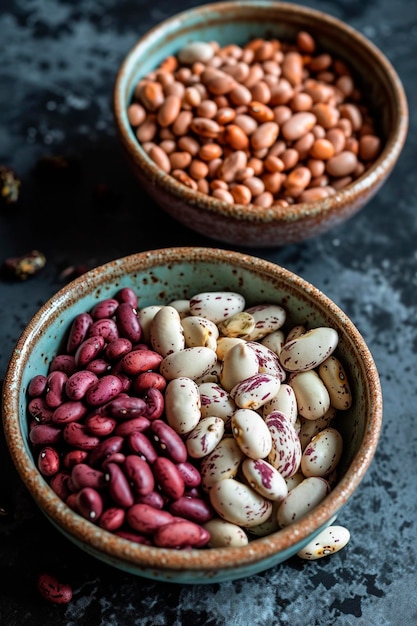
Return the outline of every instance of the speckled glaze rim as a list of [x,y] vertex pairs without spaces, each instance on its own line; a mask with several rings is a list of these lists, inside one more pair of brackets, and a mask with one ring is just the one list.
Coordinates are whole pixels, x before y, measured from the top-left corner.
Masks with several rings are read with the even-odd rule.
[[[265,0],[253,1],[243,0],[239,2],[223,2],[203,5],[181,12],[155,26],[139,40],[126,56],[117,74],[113,94],[113,106],[116,129],[127,154],[133,165],[141,170],[143,177],[153,185],[203,211],[244,222],[269,223],[273,222],[290,223],[318,217],[324,220],[327,214],[340,214],[353,203],[357,203],[356,211],[360,209],[368,198],[379,189],[383,181],[392,170],[401,152],[407,135],[409,122],[407,98],[400,78],[389,60],[373,43],[355,29],[329,14],[301,5]],[[391,128],[384,148],[374,164],[359,178],[333,196],[309,203],[299,203],[286,207],[274,206],[266,208],[250,204],[246,206],[237,204],[232,205],[186,187],[158,168],[138,143],[127,119],[127,108],[130,98],[129,82],[138,55],[146,57],[146,50],[162,37],[166,40],[175,39],[178,30],[187,30],[187,24],[196,20],[218,20],[218,24],[242,19],[246,13],[255,9],[258,15],[265,15],[270,22],[287,16],[301,25],[304,19],[308,19],[310,23],[325,26],[327,36],[337,39],[355,41],[355,48],[369,59],[369,63],[386,86],[392,97],[390,118]]]
[[[299,276],[280,266],[250,255],[216,248],[178,247],[146,251],[115,260],[91,270],[64,287],[39,309],[22,333],[11,356],[3,387],[2,410],[6,441],[18,472],[32,497],[54,525],[86,550],[97,556],[104,553],[106,562],[113,562],[117,568],[122,561],[136,573],[142,569],[145,576],[151,571],[159,572],[204,572],[209,580],[194,582],[210,582],[210,576],[216,577],[220,571],[226,572],[238,568],[250,567],[298,544],[332,521],[362,481],[375,453],[382,424],[382,396],[379,376],[371,353],[359,331],[339,307],[318,289]],[[137,545],[103,530],[73,512],[53,491],[39,473],[23,439],[20,423],[26,416],[19,415],[19,393],[22,386],[22,372],[39,335],[39,329],[46,326],[49,318],[62,316],[74,297],[78,298],[92,292],[104,294],[108,292],[108,284],[114,285],[124,275],[162,266],[167,267],[188,260],[192,263],[208,262],[259,273],[267,278],[279,279],[285,286],[285,290],[316,304],[313,308],[335,320],[352,349],[359,355],[361,372],[367,381],[366,392],[369,408],[368,420],[361,444],[347,471],[323,502],[301,520],[271,535],[254,540],[247,547],[181,551]]]

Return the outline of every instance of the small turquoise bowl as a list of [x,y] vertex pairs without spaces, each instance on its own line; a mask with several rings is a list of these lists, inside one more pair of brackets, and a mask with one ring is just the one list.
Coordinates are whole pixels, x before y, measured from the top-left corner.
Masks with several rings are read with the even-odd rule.
[[[320,291],[300,277],[279,266],[258,258],[231,251],[212,248],[191,248],[183,247],[147,251],[116,260],[92,270],[65,286],[42,307],[25,328],[11,356],[3,387],[3,423],[7,444],[16,468],[31,496],[50,522],[79,548],[110,565],[130,573],[154,580],[185,584],[198,584],[228,581],[252,575],[271,568],[293,556],[323,529],[333,522],[340,511],[354,494],[365,475],[374,455],[380,433],[382,417],[382,397],[378,372],[368,347],[356,328],[339,307]],[[265,302],[282,304],[286,308],[289,324],[304,324],[312,327],[322,325],[333,327],[339,334],[337,354],[348,372],[353,395],[353,403],[338,426],[344,440],[344,453],[338,468],[338,480],[331,492],[316,508],[295,523],[266,537],[254,539],[245,547],[180,550],[153,547],[133,543],[102,529],[76,513],[57,496],[38,471],[28,440],[27,390],[30,380],[37,374],[46,374],[50,363],[76,315],[91,308],[100,300],[113,295],[122,287],[132,287],[138,294],[140,307],[183,299],[201,291],[228,290],[240,292],[245,297],[247,305]]]
[[[402,150],[408,130],[408,106],[402,83],[390,62],[378,48],[362,34],[336,18],[323,12],[295,4],[265,0],[243,1],[237,2],[221,2],[199,6],[178,14],[157,25],[144,35],[128,53],[117,73],[113,96],[115,126],[126,160],[141,186],[167,214],[185,226],[216,241],[246,247],[276,247],[308,239],[322,234],[352,217],[364,207],[386,182]],[[163,171],[149,158],[137,139],[126,114],[138,81],[156,68],[168,56],[177,54],[186,44],[195,41],[217,41],[220,45],[235,44],[243,45],[255,37],[270,38],[293,42],[299,30],[309,31],[321,50],[341,59],[352,69],[357,84],[366,96],[369,109],[377,119],[383,147],[379,156],[361,176],[333,195],[313,202],[296,203],[283,208],[277,204],[267,208],[254,205],[230,204],[185,186]]]

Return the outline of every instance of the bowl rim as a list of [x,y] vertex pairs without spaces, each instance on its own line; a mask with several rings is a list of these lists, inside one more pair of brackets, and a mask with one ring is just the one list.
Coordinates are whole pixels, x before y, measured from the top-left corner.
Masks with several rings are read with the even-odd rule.
[[363,34],[350,25],[343,22],[338,18],[322,11],[307,6],[272,0],[243,0],[238,3],[240,11],[255,6],[257,11],[266,12],[270,11],[295,14],[312,18],[318,21],[323,21],[339,32],[354,38],[358,46],[374,59],[376,67],[380,67],[388,81],[395,102],[396,118],[396,125],[391,128],[381,153],[372,165],[358,178],[332,196],[312,202],[297,203],[284,207],[273,205],[267,208],[254,205],[230,204],[196,190],[192,190],[161,170],[146,153],[134,136],[126,116],[127,104],[125,89],[129,76],[130,67],[139,55],[146,51],[147,47],[162,34],[166,37],[175,37],[175,30],[178,25],[199,14],[203,20],[206,15],[223,12],[223,21],[227,20],[227,14],[236,11],[236,2],[231,0],[217,3],[209,3],[190,8],[175,14],[155,25],[139,38],[124,58],[118,70],[113,88],[113,113],[117,133],[129,158],[141,169],[146,177],[151,179],[153,186],[159,187],[179,200],[188,202],[200,211],[220,215],[225,218],[243,222],[255,222],[268,223],[275,222],[290,223],[318,216],[341,211],[355,201],[358,196],[376,191],[380,185],[380,176],[391,172],[401,152],[407,136],[409,121],[408,104],[406,94],[401,80],[391,62],[381,50]]
[[[18,473],[38,506],[63,533],[115,561],[121,561],[136,568],[153,569],[160,571],[205,571],[214,575],[220,570],[229,570],[258,563],[309,539],[331,520],[346,503],[364,477],[375,453],[382,425],[382,393],[378,372],[370,350],[355,325],[331,299],[300,276],[277,264],[248,254],[218,248],[181,246],[139,252],[104,264],[73,280],[53,295],[34,315],[22,333],[11,356],[4,381],[2,399],[2,419],[7,444]],[[231,263],[253,272],[254,264],[264,273],[273,273],[303,292],[320,299],[320,304],[340,319],[346,334],[357,350],[367,372],[370,414],[369,421],[358,450],[345,474],[321,503],[300,520],[270,535],[254,539],[247,546],[184,551],[135,544],[100,528],[72,511],[55,493],[38,471],[33,458],[26,451],[20,426],[19,395],[23,372],[22,359],[30,354],[30,343],[35,340],[37,331],[55,306],[64,307],[74,289],[86,295],[94,288],[113,280],[124,273],[126,265],[142,269],[183,261],[185,257],[197,260]],[[111,276],[106,278],[107,270],[111,270]]]

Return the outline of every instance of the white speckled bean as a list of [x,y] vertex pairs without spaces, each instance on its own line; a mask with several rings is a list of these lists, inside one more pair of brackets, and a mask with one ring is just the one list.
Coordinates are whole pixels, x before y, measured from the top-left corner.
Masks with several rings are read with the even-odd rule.
[[291,476],[285,478],[285,481],[287,485],[288,491],[289,492],[295,487],[302,482],[305,478],[301,471],[297,472]]
[[193,296],[190,300],[190,311],[192,315],[200,316],[208,318],[216,324],[223,321],[228,317],[244,310],[245,306],[245,298],[240,294],[232,292],[203,292]]
[[185,345],[184,333],[181,321],[180,315],[174,307],[168,306],[164,306],[158,311],[157,311],[150,324],[149,332],[150,340],[152,348],[164,357],[180,350],[184,349]]
[[308,477],[290,491],[281,503],[278,509],[277,516],[279,527],[283,528],[300,519],[315,508],[330,492],[330,488],[329,484],[324,478],[318,477]]
[[310,369],[309,371],[299,372],[291,375],[288,380],[292,387],[296,396],[298,411],[299,415],[305,418],[314,420],[323,416],[330,409],[330,397],[326,387],[316,371]]
[[301,461],[301,470],[306,477],[315,476],[325,477],[332,473],[336,468],[340,460],[343,449],[343,439],[340,433],[334,428],[329,427],[316,434],[304,450]]
[[330,407],[328,411],[322,417],[315,420],[307,419],[300,417],[300,426],[299,437],[303,451],[313,437],[322,430],[332,425],[334,419],[336,415],[337,411],[334,407]]
[[255,324],[255,320],[253,316],[247,312],[243,311],[230,316],[218,324],[220,334],[226,337],[242,337],[249,334],[254,330]]
[[233,478],[237,474],[240,464],[244,458],[244,454],[241,450],[232,436],[229,436],[222,439],[211,453],[202,459],[200,466],[200,471],[202,480],[201,485],[205,492],[209,492],[214,484],[227,478]]
[[282,348],[285,342],[285,336],[283,330],[277,330],[270,333],[260,340],[260,344],[261,344],[269,348],[279,356]]
[[281,363],[286,370],[294,372],[311,370],[315,368],[333,353],[337,346],[338,342],[338,335],[337,331],[329,327],[317,327],[285,343],[280,353],[280,359]]
[[207,347],[216,352],[217,347],[217,339],[219,335],[218,327],[211,320],[198,316],[188,316],[182,319],[182,324],[186,347],[196,347],[200,346]]
[[331,405],[337,409],[342,410],[347,410],[352,405],[352,395],[348,379],[342,363],[333,355],[320,364],[318,371],[320,377],[324,383],[329,393]]
[[142,338],[145,343],[150,343],[150,326],[152,321],[156,314],[163,306],[157,305],[150,305],[139,310],[137,315],[140,325],[142,329]]
[[239,408],[256,410],[263,406],[266,402],[275,396],[278,391],[281,384],[279,378],[265,373],[258,373],[240,382],[231,389],[230,394]]
[[272,441],[271,434],[263,418],[255,411],[248,409],[238,409],[233,415],[231,421],[232,433],[239,447],[246,456],[252,459],[261,459],[265,457],[270,453],[272,446]]
[[307,560],[316,560],[335,553],[344,548],[348,543],[350,539],[350,533],[348,529],[342,526],[334,525],[326,528],[300,550],[297,554],[300,558]]
[[234,401],[230,396],[231,395],[217,383],[210,383],[208,382],[199,384],[199,389],[201,404],[201,417],[214,416],[221,417],[225,423],[229,423],[233,414],[237,407]]
[[194,429],[189,433],[185,441],[188,453],[193,458],[202,458],[211,453],[223,437],[225,424],[223,420],[219,417],[210,416],[201,419]]
[[201,403],[198,385],[192,379],[182,376],[168,382],[165,392],[165,413],[168,424],[180,435],[184,435],[189,433],[196,427],[200,420],[201,414],[200,408]]
[[249,542],[248,536],[240,526],[216,517],[203,524],[203,526],[210,534],[210,539],[207,545],[211,548],[230,547],[239,547],[247,545]]
[[270,413],[275,410],[281,411],[294,426],[298,416],[297,402],[293,388],[288,383],[281,383],[280,387],[277,393],[273,398],[263,405],[262,412],[264,418]]
[[274,411],[265,418],[265,422],[271,434],[272,440],[272,448],[267,460],[274,467],[286,478],[294,474],[299,470],[302,454],[301,445],[296,431],[294,427],[284,414],[279,411]]
[[208,372],[213,368],[217,361],[217,356],[215,352],[209,348],[205,347],[190,347],[168,355],[164,357],[160,364],[160,372],[166,379],[171,380],[183,376],[190,378],[194,380],[202,376]]
[[233,478],[227,478],[216,483],[211,489],[209,493],[211,504],[221,518],[229,522],[237,524],[244,528],[249,528],[252,526],[256,526],[266,521],[270,517],[272,510],[272,503],[268,499],[264,498],[247,485]]
[[259,373],[267,373],[277,377],[282,382],[285,380],[287,375],[280,362],[277,354],[267,347],[259,342],[249,341],[248,340],[247,345],[254,350],[257,356],[259,364]]
[[256,459],[248,458],[242,462],[242,472],[251,487],[261,495],[273,501],[283,500],[288,495],[288,488],[285,480],[278,470],[265,460],[261,458]]
[[255,320],[255,327],[253,331],[245,336],[243,337],[248,341],[256,341],[262,339],[270,333],[280,329],[286,321],[286,313],[284,308],[278,305],[272,304],[264,304],[262,305],[257,305],[246,309],[246,312],[251,314]]
[[221,363],[217,360],[216,363],[208,370],[201,376],[197,377],[194,381],[199,385],[206,382],[219,384],[220,380]]
[[257,355],[247,342],[243,342],[237,344],[228,350],[225,355],[222,364],[220,379],[221,384],[224,389],[230,392],[235,386],[243,380],[249,378],[258,373],[259,369],[259,364]]
[[249,535],[253,535],[257,537],[263,537],[269,535],[274,532],[280,530],[277,519],[277,511],[281,500],[276,500],[272,502],[271,516],[264,522],[246,529]]
[[168,305],[173,307],[177,310],[180,315],[181,319],[190,315],[189,303],[189,299],[177,299],[168,303]]
[[194,41],[187,44],[178,52],[178,59],[181,64],[188,65],[192,65],[197,62],[206,63],[211,60],[214,55],[214,48],[207,42]]
[[216,350],[217,356],[220,361],[223,361],[225,356],[226,352],[240,342],[242,344],[246,342],[242,339],[237,337],[219,337],[217,340]]

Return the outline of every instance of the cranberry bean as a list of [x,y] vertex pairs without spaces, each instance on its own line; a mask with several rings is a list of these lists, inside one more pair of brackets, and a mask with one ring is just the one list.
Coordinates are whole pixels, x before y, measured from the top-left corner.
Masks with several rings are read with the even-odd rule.
[[153,536],[155,545],[160,547],[177,549],[189,546],[194,547],[202,547],[207,544],[210,538],[210,534],[207,530],[195,523],[187,520],[181,521],[176,520],[159,527],[154,531]]
[[185,462],[188,456],[186,446],[184,442],[174,429],[162,420],[158,419],[151,422],[150,429],[154,440],[161,451],[169,456],[172,461],[176,463]]
[[60,457],[56,449],[50,446],[46,446],[39,452],[37,464],[38,468],[42,475],[48,477],[52,476],[58,472],[60,467]]
[[87,464],[82,462],[73,466],[71,473],[71,478],[72,484],[75,490],[79,490],[85,487],[91,487],[95,489],[102,489],[106,484],[104,473],[101,471],[91,467]]
[[167,511],[155,508],[149,505],[141,503],[135,503],[126,512],[126,520],[129,525],[134,530],[148,534],[151,534],[156,531],[159,527],[171,522],[174,520],[174,516]]
[[83,450],[94,450],[100,442],[99,438],[94,436],[90,435],[85,425],[75,422],[71,422],[66,424],[62,432],[64,440],[70,445]]
[[123,386],[121,380],[116,375],[108,374],[101,378],[87,390],[86,397],[86,401],[90,406],[97,407],[106,403],[117,396],[122,392],[122,388]]
[[85,487],[78,492],[75,499],[78,512],[84,517],[90,521],[95,522],[100,518],[103,510],[103,501],[101,496],[98,491],[90,487]]
[[80,370],[71,375],[67,380],[65,384],[65,392],[68,399],[74,401],[81,400],[85,395],[89,387],[91,387],[98,379],[96,374],[87,370]]
[[134,455],[127,455],[123,464],[123,468],[129,484],[135,494],[142,495],[147,495],[153,491],[155,486],[154,476],[150,467],[144,458]]
[[92,323],[93,323],[93,319],[89,313],[81,313],[76,316],[72,323],[69,334],[67,342],[66,349],[69,354],[74,354],[80,345],[87,337],[88,330]]
[[117,506],[126,507],[132,506],[134,502],[133,494],[128,481],[120,466],[114,462],[106,463],[106,468],[105,479],[108,483],[108,491],[111,498]]
[[48,574],[44,573],[39,575],[37,582],[37,588],[40,594],[44,599],[53,604],[62,605],[67,604],[71,602],[73,593],[70,585],[61,583],[54,577]]
[[77,349],[75,355],[75,363],[77,368],[84,368],[87,364],[98,356],[103,349],[105,345],[105,339],[100,335],[93,337],[89,337],[82,342]]

